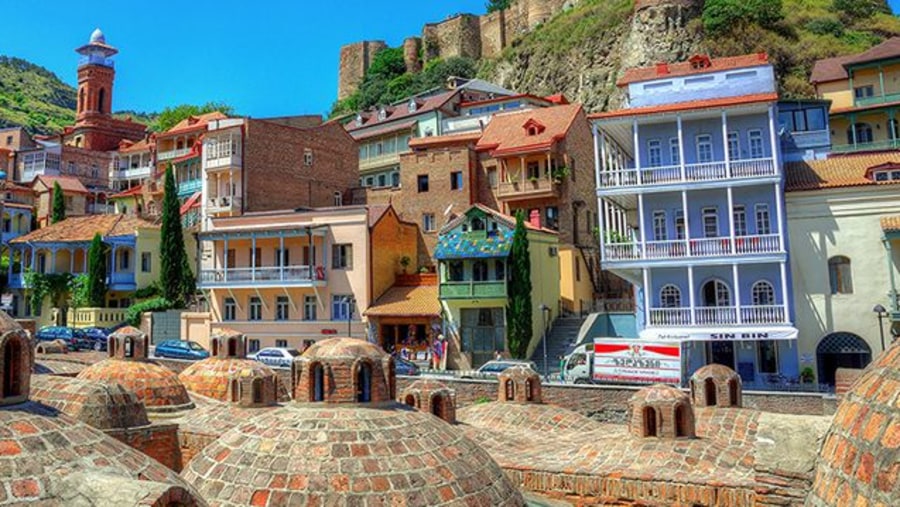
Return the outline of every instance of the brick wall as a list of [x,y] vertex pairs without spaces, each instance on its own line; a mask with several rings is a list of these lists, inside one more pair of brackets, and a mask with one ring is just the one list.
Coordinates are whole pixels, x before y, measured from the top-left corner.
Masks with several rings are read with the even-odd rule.
[[185,461],[180,450],[177,424],[158,424],[154,423],[149,426],[138,428],[131,428],[111,430],[103,430],[106,434],[155,459],[160,463],[176,472],[180,472]]
[[[396,275],[402,271],[400,260],[404,255],[415,261],[417,257],[417,250],[419,229],[415,224],[401,222],[393,209],[388,209],[378,223],[371,232],[371,259],[370,274],[372,286],[372,301],[376,300],[394,284]],[[415,271],[415,265],[410,267]]]
[[[95,151],[71,146],[63,146],[62,151],[60,172],[64,175],[75,176],[86,186],[109,187],[109,170],[113,154],[112,152]],[[96,178],[93,171],[94,166],[98,169]],[[74,168],[74,173],[70,172]]]
[[[356,186],[358,179],[358,156],[356,143],[339,124],[333,122],[310,128],[295,128],[261,120],[248,120],[244,150],[243,162],[245,198],[244,212],[291,209],[302,207],[326,207],[334,205],[334,193],[339,192],[349,201],[349,188]],[[305,154],[309,150],[313,154],[312,166],[305,165]]]

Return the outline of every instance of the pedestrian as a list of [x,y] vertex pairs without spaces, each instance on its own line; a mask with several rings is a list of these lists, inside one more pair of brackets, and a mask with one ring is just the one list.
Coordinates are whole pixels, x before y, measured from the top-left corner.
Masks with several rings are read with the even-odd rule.
[[560,379],[562,381],[566,380],[565,379],[564,375],[565,371],[565,358],[562,354],[558,357],[559,361]]
[[495,360],[500,361],[498,360],[502,360],[502,355],[500,350],[497,350],[495,354]]

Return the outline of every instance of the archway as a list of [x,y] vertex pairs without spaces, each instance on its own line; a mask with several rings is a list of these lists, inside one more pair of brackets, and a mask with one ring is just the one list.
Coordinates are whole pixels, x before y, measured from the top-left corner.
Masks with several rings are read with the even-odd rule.
[[23,364],[22,355],[24,353],[19,339],[11,336],[6,343],[3,352],[4,356],[3,365],[4,370],[3,387],[3,398],[16,397],[21,395],[22,385],[21,381]]
[[416,401],[414,395],[410,394],[407,394],[404,401],[405,404],[411,407],[416,407]]
[[363,403],[371,402],[371,392],[372,372],[372,368],[370,364],[366,362],[362,362],[358,366],[356,378],[356,402]]
[[675,437],[684,437],[688,436],[687,429],[687,423],[686,410],[684,404],[679,404],[675,409],[674,421],[675,425]]
[[231,357],[236,357],[237,355],[237,340],[233,338],[232,338],[228,340],[228,356]]
[[729,406],[739,406],[738,400],[739,396],[738,395],[738,388],[737,381],[733,378],[728,380],[729,400]]
[[644,408],[642,412],[643,418],[644,436],[651,437],[657,437],[657,429],[656,412],[654,408],[648,406]]
[[431,399],[431,410],[432,414],[441,419],[444,419],[444,402],[443,397],[438,394],[434,394]]
[[257,378],[253,379],[251,388],[252,396],[252,404],[259,404],[263,402],[263,379]]
[[704,382],[704,393],[706,401],[706,405],[710,407],[717,405],[717,399],[716,386],[714,380],[710,378],[706,378]]
[[312,392],[311,401],[316,402],[324,401],[324,369],[321,364],[315,363],[311,368],[313,389]]
[[831,385],[835,385],[835,373],[838,368],[852,368],[861,369],[866,367],[871,361],[871,350],[868,344],[862,338],[855,334],[846,332],[835,332],[827,335],[821,339],[817,347],[817,358],[819,383]]

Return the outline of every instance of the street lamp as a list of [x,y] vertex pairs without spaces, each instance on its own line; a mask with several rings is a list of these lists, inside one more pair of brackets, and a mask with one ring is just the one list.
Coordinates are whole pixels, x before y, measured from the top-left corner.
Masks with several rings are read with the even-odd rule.
[[345,296],[343,300],[347,305],[347,309],[348,337],[352,337],[352,333],[351,326],[353,307],[355,303],[355,299],[351,296]]
[[883,318],[887,316],[887,310],[881,304],[877,304],[873,309],[873,310],[877,315],[879,323],[879,329],[882,348],[882,352],[886,349],[885,345],[885,341],[883,325]]
[[544,378],[547,379],[549,378],[548,364],[547,343],[547,333],[546,314],[550,309],[547,305],[542,303],[539,307],[541,313],[543,326],[542,330],[543,338],[542,340],[543,344],[543,368]]

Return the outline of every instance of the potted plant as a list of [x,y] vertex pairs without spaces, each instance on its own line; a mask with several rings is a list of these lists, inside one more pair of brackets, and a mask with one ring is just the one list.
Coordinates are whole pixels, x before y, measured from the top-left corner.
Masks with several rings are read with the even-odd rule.
[[529,179],[529,180],[533,186],[537,186],[538,182],[538,177],[536,176],[531,176]]
[[805,384],[813,383],[815,380],[815,374],[811,366],[806,366],[801,370],[800,374],[801,382]]
[[399,262],[403,270],[403,274],[407,274],[407,269],[411,262],[410,256],[402,256]]
[[568,166],[562,166],[557,168],[552,171],[552,175],[554,182],[558,184],[562,182],[570,173]]

